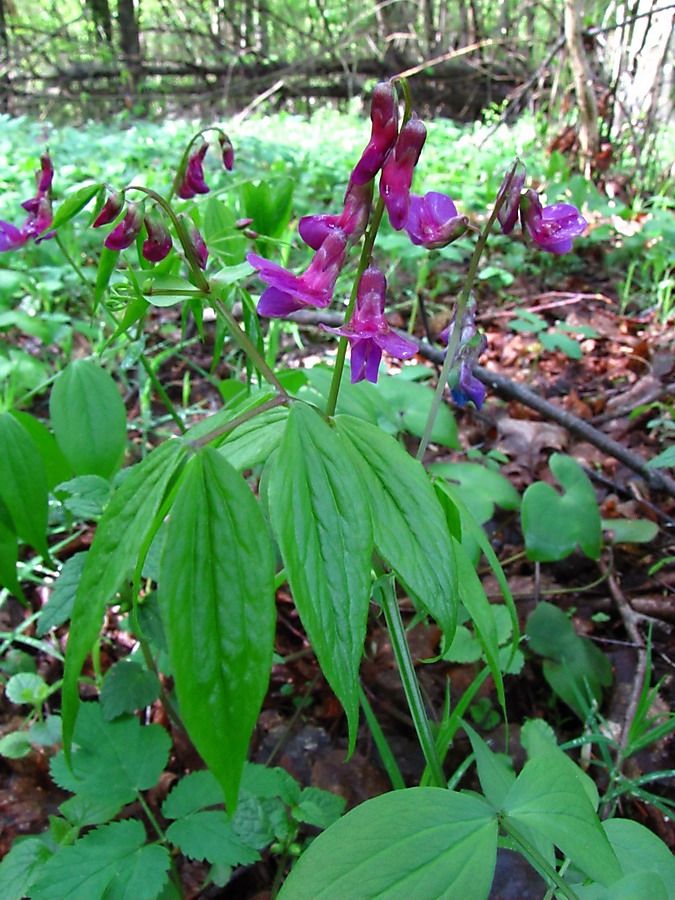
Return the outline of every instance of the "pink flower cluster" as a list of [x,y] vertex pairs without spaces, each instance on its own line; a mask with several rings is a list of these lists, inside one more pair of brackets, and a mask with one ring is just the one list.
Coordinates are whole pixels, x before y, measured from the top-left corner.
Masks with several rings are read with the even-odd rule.
[[54,169],[49,153],[45,152],[41,157],[41,168],[35,174],[37,190],[36,195],[25,201],[21,205],[28,214],[26,220],[20,228],[8,222],[0,221],[0,252],[19,248],[31,240],[39,243],[54,236],[54,232],[43,234],[51,224],[53,219],[50,196],[50,192],[54,174]]

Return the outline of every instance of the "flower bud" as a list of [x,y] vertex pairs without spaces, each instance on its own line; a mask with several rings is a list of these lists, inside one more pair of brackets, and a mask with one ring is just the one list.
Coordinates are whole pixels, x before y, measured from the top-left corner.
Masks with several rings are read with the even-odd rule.
[[402,229],[408,216],[410,205],[410,190],[414,169],[417,163],[426,139],[426,128],[419,119],[413,117],[403,126],[393,149],[384,163],[380,181],[380,192],[388,212],[392,227],[397,231]]
[[208,149],[208,144],[204,142],[198,150],[193,152],[189,155],[187,163],[181,183],[177,190],[178,196],[183,199],[191,199],[197,194],[204,194],[210,192],[204,178],[203,161]]
[[111,250],[119,251],[128,248],[133,243],[140,232],[143,224],[143,215],[142,208],[136,203],[130,202],[127,206],[125,216],[121,222],[114,228],[106,238],[104,242],[104,246]]
[[122,210],[124,203],[124,192],[114,191],[107,199],[98,215],[91,226],[97,228],[110,223],[115,220]]
[[221,134],[219,138],[219,142],[224,166],[227,171],[231,171],[233,169],[234,161],[234,151],[232,143],[227,135]]
[[509,234],[513,229],[517,221],[521,192],[525,182],[526,170],[522,162],[517,158],[506,174],[499,191],[496,202],[499,204],[504,195],[504,199],[498,211],[498,218],[503,234]]
[[142,256],[147,260],[151,262],[159,262],[167,256],[172,248],[172,239],[158,212],[151,212],[145,216],[144,222],[147,233],[147,238],[142,247]]

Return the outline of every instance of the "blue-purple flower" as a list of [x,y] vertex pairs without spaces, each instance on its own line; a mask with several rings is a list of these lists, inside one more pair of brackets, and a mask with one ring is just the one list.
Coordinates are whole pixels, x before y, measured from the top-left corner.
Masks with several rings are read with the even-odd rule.
[[410,198],[410,208],[404,227],[413,244],[422,246],[429,250],[441,248],[460,237],[468,228],[468,217],[459,214],[453,201],[448,195],[437,192],[429,192],[423,196],[412,194]]
[[555,204],[543,207],[535,190],[529,189],[522,196],[520,202],[520,215],[523,229],[527,231],[534,242],[544,250],[560,255],[571,251],[573,238],[580,236],[586,228],[587,223],[576,207],[570,204]]
[[260,278],[269,285],[260,298],[257,308],[259,314],[269,317],[282,317],[308,306],[325,308],[330,304],[336,280],[344,262],[347,244],[347,236],[340,230],[335,230],[328,235],[316,253],[308,269],[300,276],[295,275],[278,264],[252,253],[247,255],[247,260],[258,272]]
[[377,382],[382,350],[399,359],[408,359],[415,355],[418,349],[417,343],[410,339],[399,336],[390,328],[384,316],[386,281],[384,274],[376,267],[372,266],[365,270],[358,284],[356,305],[351,320],[339,329],[322,326],[325,330],[347,338],[351,347],[351,382],[355,383],[365,379],[373,383]]
[[[487,340],[485,336],[477,331],[475,320],[475,301],[472,300],[466,307],[463,318],[460,324],[461,330],[458,346],[456,352],[454,369],[456,374],[456,381],[451,384],[451,394],[456,404],[460,407],[471,401],[477,409],[481,408],[486,396],[486,388],[473,373],[473,368],[481,355],[487,347]],[[439,336],[442,341],[448,344],[455,327],[454,318]]]
[[417,163],[426,139],[426,128],[420,120],[413,116],[402,128],[394,146],[384,163],[380,180],[380,193],[384,201],[392,227],[397,231],[403,228],[408,217],[411,202],[410,193],[414,168]]

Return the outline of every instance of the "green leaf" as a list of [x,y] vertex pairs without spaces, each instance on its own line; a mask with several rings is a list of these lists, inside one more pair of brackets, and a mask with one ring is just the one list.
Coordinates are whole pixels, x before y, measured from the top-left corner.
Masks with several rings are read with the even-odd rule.
[[670,900],[669,892],[662,878],[658,875],[647,870],[643,870],[623,877],[608,887],[596,884],[584,886],[575,889],[580,900]]
[[58,446],[54,437],[44,424],[29,414],[12,409],[11,414],[25,429],[40,453],[44,465],[48,489],[51,490],[58,484],[65,481],[71,477],[72,471],[64,455]]
[[346,803],[344,798],[328,791],[315,787],[308,787],[302,791],[292,813],[296,821],[306,823],[324,829],[333,824],[343,814]]
[[376,549],[393,570],[419,608],[431,614],[442,629],[447,641],[451,641],[455,630],[458,603],[457,570],[453,546],[443,510],[421,464],[410,457],[398,442],[375,426],[351,417],[338,416],[335,421],[338,432],[348,439],[353,448],[350,458],[353,465],[361,472],[366,489],[365,499],[370,507]]
[[116,265],[120,252],[116,250],[111,250],[102,245],[99,261],[94,291],[94,295],[95,307],[98,307],[108,287],[109,282]]
[[126,411],[118,389],[111,375],[92,359],[80,359],[72,362],[61,372],[54,384],[50,398],[50,413],[57,442],[77,475],[93,474],[108,479],[119,469],[126,446]]
[[97,521],[100,517],[111,493],[111,484],[105,479],[98,475],[80,475],[75,478],[56,485],[54,493],[64,506],[77,521]]
[[280,797],[286,804],[291,805],[296,802],[300,794],[300,785],[285,769],[278,767],[269,767],[258,764],[247,762],[244,769],[241,785],[242,792],[261,798]]
[[647,466],[653,468],[662,468],[675,467],[675,445],[674,445],[667,448],[647,462]]
[[644,519],[602,519],[602,530],[607,533],[612,543],[646,543],[652,540],[658,532],[658,525],[654,522]]
[[[340,414],[347,414],[374,424],[378,424],[378,408],[381,404],[381,398],[375,386],[366,380],[356,384],[346,380],[346,371],[338,397],[336,411]],[[324,408],[330,392],[334,371],[333,367],[319,365],[304,371],[307,383],[297,391],[297,395],[310,402],[318,403],[317,396],[321,399],[320,407]]]
[[257,502],[246,483],[216,450],[206,447],[189,461],[171,511],[160,567],[159,596],[180,709],[192,741],[223,787],[228,807],[236,807],[239,783],[250,739],[265,694],[271,668],[275,624],[274,587],[274,556],[268,531]]
[[166,881],[170,860],[168,850],[155,844],[145,846],[146,834],[142,823],[136,820],[127,820],[98,827],[81,838],[73,845],[61,848],[44,866],[40,878],[31,890],[31,900],[126,900],[155,900]]
[[156,527],[155,518],[161,505],[167,486],[179,463],[184,448],[180,441],[169,440],[152,452],[139,464],[132,469],[115,492],[99,524],[85,563],[73,606],[72,621],[66,655],[63,688],[63,726],[64,746],[69,750],[78,704],[78,680],[83,664],[99,634],[106,605],[129,578],[136,567],[142,563],[145,543]]
[[115,817],[124,804],[116,800],[111,801],[105,796],[90,796],[77,794],[60,804],[59,811],[75,827],[82,828],[86,826],[102,824],[109,821]]
[[285,177],[280,177],[257,183],[245,182],[241,186],[244,217],[253,218],[252,229],[262,235],[277,238],[282,236],[288,225],[291,216],[294,185],[293,179]]
[[50,629],[63,624],[70,618],[77,590],[85,563],[88,551],[83,551],[75,554],[64,563],[47,602],[42,608],[36,627],[36,633],[38,637],[43,637]]
[[106,723],[99,703],[86,703],[81,706],[76,723],[74,735],[75,748],[72,753],[72,771],[67,764],[62,750],[51,761],[51,775],[59,786],[74,793],[95,798],[103,796],[111,803],[127,803],[133,801],[138,790],[145,790],[155,786],[167,762],[171,743],[168,733],[158,725],[141,726],[137,718],[128,716]]
[[27,732],[23,731],[15,731],[7,734],[0,738],[0,755],[10,759],[19,759],[28,755],[33,749]]
[[206,769],[190,773],[182,778],[174,786],[162,805],[162,814],[167,818],[178,819],[189,815],[198,810],[212,806],[220,806],[223,802],[223,791],[218,781],[210,770]]
[[620,866],[584,787],[577,776],[579,769],[560,751],[539,755],[526,763],[503,803],[503,810],[509,823],[517,830],[520,825],[531,829],[551,841],[589,877],[605,885],[609,885],[621,876]]
[[143,297],[152,305],[156,307],[168,307],[187,302],[189,300],[199,298],[205,298],[205,295],[186,279],[175,275],[165,274],[153,274],[144,280],[142,285]]
[[288,411],[287,407],[276,407],[260,414],[236,428],[217,449],[237,471],[251,468],[267,460],[279,444],[284,433]]
[[286,430],[270,475],[269,492],[270,517],[278,541],[296,606],[322,670],[346,711],[352,752],[356,737],[359,704],[358,671],[363,650],[371,581],[372,532],[361,481],[348,457],[347,448],[336,431],[327,425],[317,413],[303,404],[296,404],[289,413]]
[[[384,376],[379,379],[376,389],[385,400],[385,407],[380,411],[390,419],[397,432],[408,432],[418,437],[422,437],[433,401],[434,392],[425,384],[405,380],[396,376]],[[431,436],[431,441],[456,449],[460,448],[456,421],[449,405],[444,404],[439,408]]]
[[571,359],[578,360],[582,358],[583,352],[579,343],[575,340],[566,335],[554,331],[549,333],[544,332],[538,333],[538,338],[544,348],[550,351],[554,351],[559,350]]
[[259,853],[242,842],[225,812],[215,810],[194,812],[172,823],[166,833],[168,840],[177,845],[185,855],[198,860],[207,860],[211,863],[225,866],[248,865],[260,859]]
[[235,226],[237,217],[228,204],[216,197],[210,197],[206,203],[203,211],[202,234],[210,252],[216,255],[224,264],[232,266],[244,262],[247,246],[247,238]]
[[145,668],[137,662],[130,660],[123,660],[113,665],[106,674],[100,696],[101,705],[104,718],[109,721],[124,713],[130,713],[150,705],[159,697],[161,690],[159,679],[155,673]]
[[430,787],[418,787],[394,792],[371,799],[352,810],[316,838],[295,865],[278,896],[280,900],[372,900],[486,900],[494,875],[497,841],[497,822],[495,814],[481,798]]
[[5,587],[21,600],[26,601],[17,577],[18,545],[18,538],[6,506],[0,496],[0,585]]
[[508,510],[518,509],[521,501],[518,493],[509,481],[502,475],[477,463],[460,462],[458,463],[434,463],[428,468],[432,474],[438,475],[454,484],[457,492],[478,523],[482,524],[490,520],[494,515],[495,505]]
[[0,496],[10,516],[18,536],[35,548],[44,557],[49,557],[46,538],[48,497],[46,475],[41,455],[23,426],[10,413],[1,413],[0,418]]
[[28,893],[30,886],[36,879],[41,871],[44,864],[52,854],[46,844],[39,838],[30,837],[15,842],[11,849],[0,862],[0,900],[22,900]]
[[578,544],[586,555],[593,559],[599,559],[602,543],[601,520],[593,487],[578,463],[571,457],[556,453],[552,455],[549,464],[553,474],[563,487],[564,491],[561,496],[550,484],[538,482],[529,486],[523,496],[521,514],[527,554],[530,559],[543,562],[560,560],[571,554]]
[[22,672],[11,676],[5,687],[6,695],[11,702],[20,705],[24,704],[36,706],[40,706],[50,694],[51,690],[42,677],[34,673]]
[[544,664],[543,673],[553,690],[584,720],[592,700],[600,704],[602,700],[602,689],[612,683],[611,666],[606,656],[587,638],[578,636],[571,621],[561,610],[549,603],[540,602],[529,617],[526,628],[531,648],[537,653],[548,658]]
[[98,183],[84,186],[73,194],[66,198],[56,211],[52,222],[50,226],[50,230],[54,230],[73,218],[82,210],[99,191],[104,186]]
[[516,779],[512,763],[509,757],[494,753],[485,742],[468,724],[464,723],[463,727],[469,737],[476,760],[476,764],[481,787],[487,799],[497,811],[501,808],[503,803]]
[[659,875],[669,887],[669,900],[675,899],[675,858],[666,844],[651,831],[644,826],[632,820],[615,818],[603,822],[603,828],[618,857],[624,875],[638,874],[647,870]]

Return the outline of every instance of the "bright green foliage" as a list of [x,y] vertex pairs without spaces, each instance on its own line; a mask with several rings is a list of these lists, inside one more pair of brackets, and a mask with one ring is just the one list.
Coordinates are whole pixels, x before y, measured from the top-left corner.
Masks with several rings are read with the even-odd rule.
[[139,720],[129,715],[107,723],[104,719],[100,705],[96,703],[84,703],[81,708],[77,719],[74,736],[76,746],[72,753],[72,771],[68,767],[64,752],[60,751],[51,762],[51,775],[59,786],[80,795],[93,798],[105,797],[107,801],[123,804],[133,801],[138,792],[154,786],[167,763],[170,746],[169,734],[158,725],[141,726]]
[[662,880],[667,900],[675,900],[675,858],[663,841],[645,827],[637,822],[626,819],[609,819],[603,823],[603,827],[620,863],[624,876],[641,876],[647,871]]
[[94,474],[106,478],[111,478],[120,466],[126,446],[126,411],[118,389],[111,375],[92,359],[80,359],[72,362],[61,372],[54,384],[50,397],[50,412],[52,425],[57,442],[76,475]]
[[16,535],[30,544],[45,558],[49,555],[46,541],[47,519],[47,481],[41,456],[29,435],[20,423],[8,413],[1,413],[0,418],[0,499],[8,513]]
[[12,409],[11,414],[24,428],[32,440],[41,455],[47,480],[47,486],[50,491],[58,484],[67,480],[72,475],[70,466],[57,444],[53,435],[43,423],[26,413]]
[[345,802],[344,798],[315,787],[308,787],[302,791],[296,804],[293,808],[293,815],[296,820],[317,827],[324,829],[333,824],[340,816],[344,812]]
[[260,858],[259,853],[241,841],[232,822],[224,811],[212,810],[200,810],[183,816],[168,827],[166,834],[168,840],[179,847],[185,855],[198,860],[207,860],[212,864],[227,867],[251,864]]
[[284,436],[270,474],[269,493],[270,516],[298,611],[321,668],[346,711],[353,750],[358,719],[358,671],[363,648],[370,591],[370,565],[373,543],[366,493],[358,472],[347,457],[345,443],[336,430],[328,426],[316,412],[303,404],[297,404],[290,412]]
[[46,843],[42,839],[30,837],[14,844],[11,850],[0,863],[0,900],[23,900],[27,893],[28,889],[35,879],[35,874],[50,857],[51,853]]
[[435,788],[413,788],[383,795],[367,802],[349,812],[317,838],[299,860],[279,894],[280,900],[362,900],[367,897],[371,900],[448,900],[486,900],[494,872],[497,843],[497,817],[483,799]]
[[[294,188],[293,179],[282,177],[265,180],[257,183],[246,182],[241,185],[241,191],[242,211],[245,216],[253,219],[251,227],[256,232],[262,236],[273,238],[280,238],[284,233],[290,221],[292,210],[292,203]],[[267,242],[262,241],[261,245],[264,251]]]
[[146,835],[142,823],[137,820],[126,820],[101,826],[82,837],[71,846],[60,848],[41,870],[40,878],[31,889],[31,900],[105,900],[154,900],[166,881],[170,860],[167,849],[156,844],[145,845]]
[[258,503],[242,478],[216,450],[207,447],[189,461],[171,510],[160,567],[160,602],[181,714],[193,742],[223,787],[228,807],[235,808],[240,780],[250,738],[268,685],[275,625],[273,549]]
[[131,470],[114,494],[99,525],[91,548],[88,553],[74,603],[70,635],[67,649],[63,690],[63,734],[66,753],[70,746],[78,703],[77,683],[82,666],[99,634],[106,604],[113,600],[117,592],[143,560],[149,541],[157,526],[155,519],[163,499],[167,486],[179,463],[182,446],[179,441],[167,441]]
[[50,629],[63,624],[70,618],[77,589],[85,563],[87,553],[84,551],[74,554],[66,560],[57,579],[47,602],[41,610],[37,625],[36,632],[39,637],[45,635]]
[[593,559],[599,558],[602,540],[600,515],[593,487],[578,463],[573,458],[560,454],[553,454],[550,460],[551,471],[563,487],[562,496],[550,485],[539,481],[528,487],[523,497],[521,515],[527,553],[530,559],[543,562],[560,560],[571,554],[578,545],[585,554]]
[[452,639],[456,623],[458,599],[456,562],[450,535],[442,509],[421,464],[412,459],[397,441],[374,426],[351,417],[338,416],[335,423],[339,433],[345,436],[353,448],[349,459],[362,475],[372,519],[376,548],[421,609],[432,615],[442,629],[447,641]]
[[483,524],[493,517],[496,505],[505,510],[515,510],[519,508],[521,500],[520,496],[511,483],[503,475],[477,463],[464,462],[454,463],[434,463],[428,468],[431,473],[441,476],[451,483],[478,523]]
[[161,688],[157,675],[134,660],[122,660],[112,666],[106,675],[100,695],[101,708],[104,718],[109,721],[125,713],[131,713],[150,705],[158,698]]
[[25,672],[13,675],[6,684],[5,691],[8,698],[11,702],[20,705],[40,706],[53,691],[46,683],[42,677],[34,673]]
[[584,720],[592,702],[600,703],[602,699],[602,688],[611,685],[611,666],[606,656],[587,638],[577,635],[570,619],[560,610],[551,604],[543,602],[538,604],[528,620],[526,631],[532,650],[546,658],[543,664],[543,673],[550,687]]
[[56,485],[54,489],[54,494],[62,503],[64,508],[76,521],[97,521],[101,516],[111,493],[111,486],[108,480],[98,475],[82,475]]

